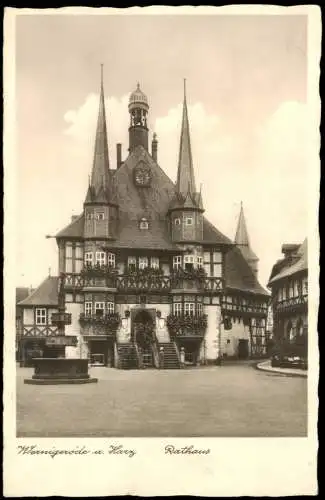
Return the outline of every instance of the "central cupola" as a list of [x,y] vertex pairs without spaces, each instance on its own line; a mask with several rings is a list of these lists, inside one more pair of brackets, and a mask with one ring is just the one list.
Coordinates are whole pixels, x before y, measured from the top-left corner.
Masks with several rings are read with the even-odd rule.
[[136,90],[132,92],[129,99],[129,103],[128,107],[130,115],[129,138],[129,153],[137,146],[142,145],[148,152],[148,136],[147,117],[149,109],[148,101],[147,97],[140,88],[140,84],[138,82]]

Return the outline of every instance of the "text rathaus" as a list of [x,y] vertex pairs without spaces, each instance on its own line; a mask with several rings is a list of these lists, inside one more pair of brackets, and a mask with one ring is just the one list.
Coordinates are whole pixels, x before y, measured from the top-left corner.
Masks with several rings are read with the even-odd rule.
[[71,223],[57,235],[59,277],[50,276],[28,297],[19,304],[23,309],[23,328],[18,342],[22,364],[35,356],[88,358],[91,362],[119,368],[144,367],[159,368],[160,352],[164,352],[164,368],[178,368],[182,359],[193,365],[217,362],[224,357],[245,358],[264,355],[266,350],[266,326],[269,296],[259,283],[257,277],[258,258],[251,249],[242,206],[234,242],[225,236],[205,218],[204,201],[196,188],[191,147],[189,121],[185,85],[176,183],[172,182],[159,165],[157,135],[153,134],[150,153],[147,121],[149,109],[148,100],[139,85],[130,96],[128,109],[130,118],[128,155],[123,161],[121,144],[117,145],[117,168],[110,166],[103,84],[101,79],[100,101],[92,169],[82,215],[72,217]]

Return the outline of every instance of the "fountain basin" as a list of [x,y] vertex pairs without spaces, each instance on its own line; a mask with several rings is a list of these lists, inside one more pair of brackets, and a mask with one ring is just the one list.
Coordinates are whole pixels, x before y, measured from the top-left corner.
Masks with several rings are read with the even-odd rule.
[[25,384],[45,385],[68,384],[77,384],[94,383],[98,382],[98,378],[91,378],[88,372],[88,359],[68,358],[33,358],[34,372],[32,378],[23,380]]

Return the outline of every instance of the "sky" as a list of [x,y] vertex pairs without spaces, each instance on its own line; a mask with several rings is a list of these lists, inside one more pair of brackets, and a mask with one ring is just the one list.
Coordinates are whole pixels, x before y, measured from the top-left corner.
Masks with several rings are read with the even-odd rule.
[[123,160],[127,154],[129,117],[127,107],[129,95],[139,82],[149,101],[150,142],[154,131],[158,136],[158,162],[172,180],[176,179],[183,92],[183,77],[187,79],[187,96],[196,184],[201,185],[206,217],[224,234],[233,240],[242,200],[252,248],[259,258],[259,280],[265,287],[274,262],[280,258],[282,243],[302,242],[307,234],[307,25],[305,16],[211,15],[179,16],[18,15],[16,27],[16,207],[16,286],[37,286],[50,273],[57,274],[57,249],[55,239],[46,239],[45,235],[54,235],[70,222],[71,215],[81,214],[92,164],[100,82],[100,64],[104,63],[104,81],[110,162],[114,169],[116,164],[116,143],[123,142]]

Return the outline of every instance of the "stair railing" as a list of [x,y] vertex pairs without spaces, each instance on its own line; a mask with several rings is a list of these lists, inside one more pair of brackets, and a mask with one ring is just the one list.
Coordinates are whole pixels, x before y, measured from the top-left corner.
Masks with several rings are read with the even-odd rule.
[[138,346],[136,342],[133,342],[134,349],[136,354],[137,366],[138,369],[142,368],[142,363],[140,358],[141,358]]
[[177,357],[179,365],[179,367],[181,363],[180,354],[177,344],[174,340],[172,343],[173,343]]
[[117,342],[114,342],[114,366],[115,368],[119,368],[119,357],[117,345]]
[[152,349],[154,364],[155,368],[159,368],[159,357],[158,348],[158,344],[156,336],[154,337],[154,341],[152,344]]

